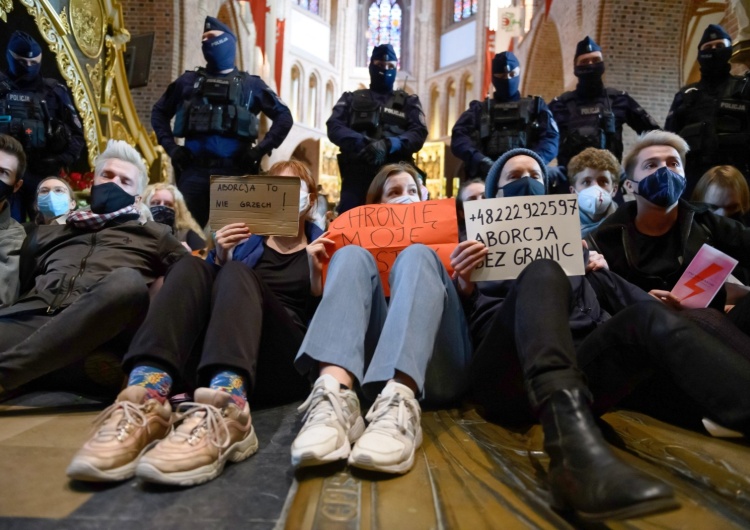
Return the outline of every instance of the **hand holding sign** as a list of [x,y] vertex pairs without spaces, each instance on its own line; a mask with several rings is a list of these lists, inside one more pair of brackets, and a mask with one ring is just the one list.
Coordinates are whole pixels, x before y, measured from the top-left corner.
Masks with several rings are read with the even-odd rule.
[[225,226],[216,231],[214,238],[216,246],[216,253],[218,264],[226,263],[229,259],[229,254],[233,248],[249,238],[251,233],[248,227],[243,223],[233,223]]
[[515,279],[529,263],[538,259],[550,259],[556,261],[569,276],[585,274],[580,235],[580,222],[576,195],[553,195],[488,199],[465,202],[464,207],[468,238],[485,244],[489,252],[471,276],[472,281]]
[[212,176],[210,192],[210,226],[215,230],[227,225],[240,223],[246,225],[253,234],[291,236],[297,235],[299,228],[300,179],[296,177],[280,176]]

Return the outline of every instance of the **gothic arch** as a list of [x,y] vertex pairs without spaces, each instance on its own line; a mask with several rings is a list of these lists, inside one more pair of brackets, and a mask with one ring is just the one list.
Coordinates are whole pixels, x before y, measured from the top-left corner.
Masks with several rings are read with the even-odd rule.
[[522,95],[541,95],[546,101],[550,101],[558,95],[564,92],[563,55],[561,49],[559,34],[556,24],[549,20],[545,20],[540,25],[534,36],[534,40],[527,66],[523,75]]

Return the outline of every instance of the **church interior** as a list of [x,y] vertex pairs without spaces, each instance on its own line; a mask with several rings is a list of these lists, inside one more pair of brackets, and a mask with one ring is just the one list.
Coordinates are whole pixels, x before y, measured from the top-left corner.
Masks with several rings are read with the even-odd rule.
[[[0,0],[0,49],[5,50],[11,31],[19,28],[35,37],[44,47],[42,72],[68,86],[83,126],[85,150],[72,169],[86,173],[111,137],[135,146],[148,166],[151,182],[173,181],[172,167],[151,126],[151,108],[176,77],[205,63],[199,45],[205,17],[216,17],[237,35],[237,68],[261,77],[290,109],[295,123],[283,143],[263,163],[264,167],[293,157],[306,163],[331,203],[339,199],[338,147],[327,138],[326,122],[341,93],[368,87],[368,62],[374,45],[390,42],[398,54],[397,86],[420,97],[429,135],[416,157],[431,198],[453,197],[464,175],[462,162],[450,152],[452,126],[472,100],[483,100],[491,90],[489,68],[494,53],[511,49],[521,62],[521,94],[542,96],[547,102],[576,86],[573,68],[576,43],[589,34],[602,48],[606,64],[606,84],[628,92],[662,125],[676,91],[699,78],[696,47],[705,26],[719,23],[733,37],[732,73],[742,75],[750,69],[750,1],[741,0]],[[343,464],[294,471],[289,462],[289,449],[299,427],[298,403],[251,410],[261,450],[244,464],[229,465],[222,476],[208,484],[191,488],[146,485],[133,481],[102,485],[70,481],[63,472],[104,404],[90,397],[64,391],[36,392],[0,401],[0,528],[26,529],[171,528],[348,529],[640,528],[750,528],[750,450],[746,439],[718,439],[623,408],[602,416],[605,438],[622,459],[673,486],[680,509],[639,518],[591,524],[552,509],[544,480],[548,459],[542,449],[541,426],[507,427],[486,421],[469,402],[458,408],[425,410],[422,419],[425,438],[412,472],[395,477],[354,470]],[[626,128],[625,148],[636,139],[636,133]],[[265,116],[260,122],[261,136],[272,124]]]

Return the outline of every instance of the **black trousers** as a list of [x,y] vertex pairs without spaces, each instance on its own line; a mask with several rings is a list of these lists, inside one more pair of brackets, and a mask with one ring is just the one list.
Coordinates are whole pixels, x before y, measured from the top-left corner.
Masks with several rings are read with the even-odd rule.
[[238,262],[230,262],[221,268],[194,257],[185,257],[171,268],[159,293],[152,302],[145,320],[132,342],[124,361],[124,368],[129,371],[138,364],[155,361],[189,385],[206,386],[214,374],[223,369],[230,369],[245,377],[253,394],[253,403],[275,403],[300,399],[309,392],[309,382],[295,370],[293,363],[304,336],[304,326],[293,318],[255,271]]
[[[499,309],[487,335],[477,349],[471,373],[475,396],[488,415],[504,421],[519,423],[533,419],[532,413],[554,391],[565,388],[588,388],[594,400],[594,410],[600,414],[634,394],[669,389],[669,395],[649,394],[650,401],[667,398],[671,403],[669,409],[696,420],[708,416],[723,425],[746,433],[750,432],[750,359],[656,301],[638,303],[623,310],[591,332],[575,347],[568,324],[571,296],[570,283],[557,263],[540,260],[529,265]],[[647,412],[659,413],[658,405]]]
[[120,268],[109,274],[59,313],[49,315],[45,309],[21,312],[0,318],[0,384],[6,389],[13,389],[34,380],[82,360],[103,345],[124,335],[129,339],[145,316],[149,303],[148,288],[140,273],[130,268]]

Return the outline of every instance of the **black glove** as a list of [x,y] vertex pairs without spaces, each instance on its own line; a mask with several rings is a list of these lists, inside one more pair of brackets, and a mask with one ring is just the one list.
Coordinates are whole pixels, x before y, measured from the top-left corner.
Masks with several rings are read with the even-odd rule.
[[487,176],[494,163],[492,159],[488,157],[484,157],[478,164],[476,174],[477,177],[484,180]]
[[192,151],[188,148],[183,146],[178,146],[176,150],[172,154],[171,158],[172,164],[174,168],[177,172],[181,172],[191,165],[194,158]]
[[238,165],[240,170],[247,172],[249,174],[258,174],[260,170],[261,159],[267,154],[264,151],[256,146],[257,147],[252,147],[241,153],[237,160]]
[[53,120],[50,126],[50,133],[47,139],[47,148],[54,153],[61,153],[68,147],[70,140],[70,134],[67,128],[63,123],[56,120]]
[[390,149],[386,138],[369,143],[360,153],[358,156],[368,164],[375,166],[382,166]]

